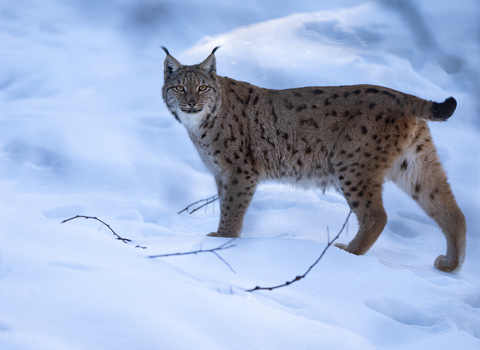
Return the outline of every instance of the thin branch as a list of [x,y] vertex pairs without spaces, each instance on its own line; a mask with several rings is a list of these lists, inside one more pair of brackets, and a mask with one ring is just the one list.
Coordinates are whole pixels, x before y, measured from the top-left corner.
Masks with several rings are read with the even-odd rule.
[[318,258],[307,270],[303,275],[296,276],[293,280],[285,282],[284,284],[279,285],[271,287],[262,287],[256,286],[255,288],[246,290],[248,292],[252,292],[258,290],[271,290],[287,286],[302,279],[306,277],[306,276],[317,264],[323,257],[326,252],[329,248],[339,237],[347,225],[350,216],[352,212],[351,209],[341,229],[337,235],[330,242],[330,238],[327,245],[321,254]]
[[225,263],[230,270],[234,273],[236,273],[236,272],[227,261],[222,258],[216,251],[212,251],[212,253],[216,255],[221,261]]
[[172,253],[168,254],[154,255],[148,257],[151,258],[156,258],[174,256],[179,256],[195,254],[195,255],[199,253],[212,253],[218,257],[221,261],[225,263],[230,270],[235,273],[236,273],[233,269],[217,252],[217,251],[231,248],[236,246],[236,244],[230,244],[235,240],[234,238],[217,247],[212,249],[202,249],[194,251],[186,252]]
[[[218,194],[211,197],[204,199],[202,199],[189,205],[178,213],[179,214],[180,214],[186,211],[187,213],[192,214],[196,211],[214,202],[219,199],[219,198]],[[191,206],[192,207],[202,202],[206,202],[193,210],[189,212]]]
[[96,217],[87,216],[81,215],[77,215],[77,216],[64,220],[61,222],[62,224],[75,219],[80,218],[91,219],[96,220],[103,224],[104,225],[112,232],[115,237],[116,235],[116,239],[119,240],[123,241],[125,243],[131,242],[131,240],[129,239],[123,238],[116,233],[108,224],[101,220]]

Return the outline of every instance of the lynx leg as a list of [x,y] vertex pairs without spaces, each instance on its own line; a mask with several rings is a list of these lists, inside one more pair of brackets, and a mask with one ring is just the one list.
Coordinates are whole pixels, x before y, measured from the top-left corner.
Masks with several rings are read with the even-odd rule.
[[220,178],[216,178],[221,210],[219,226],[217,232],[213,232],[207,235],[209,236],[222,237],[230,237],[235,238],[240,236],[244,217],[253,196],[257,184],[257,180],[250,177],[248,180],[233,176],[225,180]]
[[387,216],[383,206],[382,195],[382,181],[375,181],[371,179],[365,182],[361,182],[359,186],[357,181],[342,180],[342,191],[352,210],[356,214],[359,225],[359,229],[357,234],[348,245],[340,244],[335,244],[336,246],[356,255],[362,255],[366,253],[379,237],[383,230],[387,222]]
[[420,132],[415,142],[396,162],[387,176],[416,201],[420,206],[431,218],[435,220],[446,237],[447,249],[446,255],[438,256],[434,264],[437,269],[447,272],[460,269],[465,256],[466,236],[466,224],[464,216],[456,202],[444,170],[440,162],[427,127]]

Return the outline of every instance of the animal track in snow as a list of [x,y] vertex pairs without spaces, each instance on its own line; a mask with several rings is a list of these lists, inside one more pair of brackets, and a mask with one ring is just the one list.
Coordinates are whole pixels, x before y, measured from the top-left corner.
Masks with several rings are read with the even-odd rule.
[[2,150],[7,157],[14,163],[18,165],[30,165],[37,169],[49,170],[56,175],[62,175],[67,167],[67,160],[62,154],[55,150],[46,147],[33,145],[21,140],[13,140],[6,144]]
[[160,220],[162,217],[162,211],[160,207],[153,205],[138,203],[136,207],[137,210],[144,222],[157,224]]
[[365,301],[365,305],[371,309],[384,315],[396,321],[406,325],[417,326],[424,326],[426,327],[433,326],[437,320],[431,317],[424,312],[411,305],[406,304],[400,300],[392,298],[385,298],[383,299],[369,299]]

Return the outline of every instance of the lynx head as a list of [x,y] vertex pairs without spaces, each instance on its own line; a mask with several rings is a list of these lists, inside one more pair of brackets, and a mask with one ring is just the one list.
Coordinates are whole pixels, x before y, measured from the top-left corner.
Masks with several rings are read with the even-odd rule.
[[183,65],[172,56],[171,56],[166,48],[162,47],[167,55],[164,62],[164,75],[163,98],[168,108],[177,119],[187,127],[198,125],[208,114],[212,114],[219,109],[221,101],[221,94],[220,87],[217,81],[215,51],[220,47],[216,47],[208,57],[202,63],[189,66]]

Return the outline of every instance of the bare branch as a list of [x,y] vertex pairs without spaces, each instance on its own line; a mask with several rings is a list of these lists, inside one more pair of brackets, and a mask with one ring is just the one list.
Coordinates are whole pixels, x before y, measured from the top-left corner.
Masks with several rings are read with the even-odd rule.
[[217,251],[231,248],[236,246],[236,244],[230,244],[235,240],[234,238],[215,248],[211,249],[202,249],[194,251],[186,252],[172,253],[168,254],[154,255],[148,257],[151,258],[156,258],[174,256],[179,256],[195,254],[195,255],[199,253],[212,253],[218,257],[221,261],[225,263],[230,270],[235,273],[236,273],[233,269],[217,252]]
[[236,273],[236,272],[227,261],[222,258],[216,251],[212,251],[212,253],[216,255],[221,261],[225,263],[230,270],[234,273]]
[[[189,205],[178,213],[179,214],[180,214],[186,211],[187,213],[192,214],[196,211],[214,202],[219,199],[219,198],[218,194],[211,197],[204,199],[202,199]],[[203,202],[206,202],[193,210],[189,212],[190,208],[191,207]]]
[[330,238],[327,245],[321,254],[318,258],[307,270],[303,275],[296,276],[293,280],[285,282],[284,284],[279,285],[271,287],[262,287],[256,286],[255,288],[246,290],[248,292],[252,292],[258,290],[271,290],[287,286],[304,278],[323,257],[326,252],[329,248],[339,237],[347,225],[350,216],[352,212],[351,209],[341,229],[337,235],[330,242]]
[[[307,270],[303,275],[298,275],[292,280],[280,285],[269,287],[264,287],[256,286],[255,288],[246,290],[248,292],[252,292],[258,290],[271,290],[287,286],[306,277],[307,275],[318,263],[322,259],[326,252],[330,247],[339,237],[344,230],[348,223],[348,221],[352,211],[350,210],[342,227],[336,236],[331,241],[330,239],[328,227],[327,229],[328,237],[328,244],[318,258]],[[215,248],[209,249],[200,249],[195,251],[174,253],[148,256],[150,258],[156,258],[174,256],[178,256],[205,253],[211,253],[218,257],[232,272],[236,273],[229,263],[216,252],[224,249],[228,249],[237,246],[231,243],[236,239],[233,238]],[[113,234],[117,240],[121,240],[125,243],[131,242],[131,240],[120,236],[106,223],[96,217],[80,215],[66,219],[61,222],[62,224],[75,219],[79,218],[92,219],[98,221],[107,227]],[[180,212],[188,211],[190,207],[199,203],[206,202],[189,213],[190,214],[207,205],[212,203],[218,199],[218,194],[209,198],[198,201],[190,205]],[[135,248],[147,249],[147,247],[137,245]]]
[[96,220],[103,224],[104,225],[112,232],[115,237],[116,235],[116,239],[119,240],[123,241],[125,243],[131,242],[131,240],[129,239],[123,238],[116,233],[108,224],[101,220],[96,217],[86,216],[81,215],[77,215],[77,216],[64,220],[61,222],[62,224],[75,219],[80,218],[91,219]]

